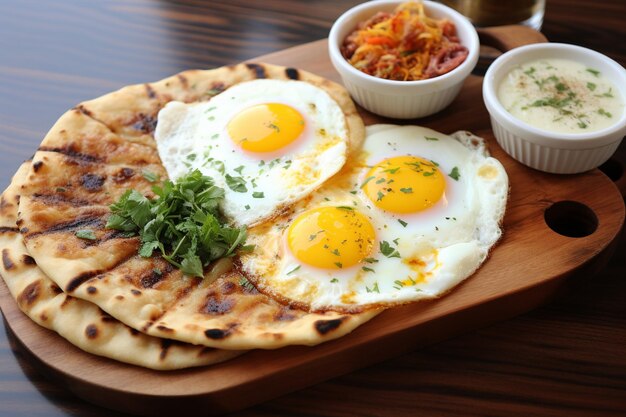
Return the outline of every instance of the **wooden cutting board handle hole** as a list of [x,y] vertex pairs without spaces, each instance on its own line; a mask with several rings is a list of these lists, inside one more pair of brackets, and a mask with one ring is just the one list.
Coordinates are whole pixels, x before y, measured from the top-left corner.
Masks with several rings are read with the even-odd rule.
[[598,226],[598,218],[592,209],[581,203],[574,201],[561,201],[553,204],[544,211],[544,219],[549,228],[557,233],[564,236],[576,238],[585,237],[594,233]]

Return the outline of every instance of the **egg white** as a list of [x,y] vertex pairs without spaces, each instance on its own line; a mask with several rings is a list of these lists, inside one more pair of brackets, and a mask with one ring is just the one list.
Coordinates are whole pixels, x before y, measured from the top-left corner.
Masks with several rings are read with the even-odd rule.
[[[248,243],[255,244],[258,249],[241,257],[242,269],[261,290],[288,303],[313,310],[359,311],[363,309],[400,304],[441,295],[475,272],[501,235],[500,224],[504,215],[508,193],[508,178],[502,165],[488,154],[483,140],[464,132],[458,132],[451,137],[422,127],[411,126],[375,125],[368,127],[360,161],[350,161],[347,166],[320,189],[294,207],[293,212],[259,228],[250,230]],[[297,259],[288,247],[286,235],[290,224],[297,215],[309,209],[324,206],[348,206],[367,216],[376,232],[376,241],[369,260],[348,268],[328,269],[313,267]],[[413,155],[436,161],[442,173],[449,174],[456,166],[460,175],[455,179],[447,175],[445,195],[435,206],[421,212],[406,214],[391,213],[375,206],[364,193],[361,186],[370,167],[385,159],[402,155]],[[398,253],[399,257],[388,257],[379,249],[384,241]]]
[[[311,84],[302,81],[261,79],[237,84],[206,102],[188,104],[179,102],[169,102],[159,113],[155,136],[159,154],[170,178],[175,180],[193,169],[198,169],[205,175],[212,177],[217,185],[225,189],[225,198],[221,208],[224,214],[236,226],[257,224],[275,215],[290,204],[302,198],[317,188],[345,164],[347,150],[348,130],[343,110],[325,91]],[[278,151],[258,153],[246,151],[232,141],[227,130],[228,122],[235,116],[249,107],[265,103],[280,103],[292,107],[302,115],[305,121],[304,130],[298,139]],[[230,188],[227,176],[243,181],[246,190]]]

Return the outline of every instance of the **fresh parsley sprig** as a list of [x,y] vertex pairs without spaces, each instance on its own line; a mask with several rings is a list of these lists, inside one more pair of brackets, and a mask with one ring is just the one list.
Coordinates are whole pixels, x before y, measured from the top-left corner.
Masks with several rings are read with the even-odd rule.
[[139,254],[143,257],[150,257],[155,250],[159,250],[163,258],[180,269],[187,275],[203,277],[203,268],[212,261],[220,258],[234,256],[236,249],[251,249],[244,246],[247,235],[245,227],[233,228],[226,226],[222,221],[218,206],[224,197],[224,190],[214,185],[212,179],[195,170],[182,177],[174,183],[166,179],[161,186],[153,186],[153,191],[157,197],[150,200],[136,190],[127,190],[117,202],[109,206],[112,212],[105,227],[128,232],[137,233],[141,239]]

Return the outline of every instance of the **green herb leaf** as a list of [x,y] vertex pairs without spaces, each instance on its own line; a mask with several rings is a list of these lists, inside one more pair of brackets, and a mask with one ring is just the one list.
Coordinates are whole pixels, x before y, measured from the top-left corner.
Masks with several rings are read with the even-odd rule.
[[264,198],[264,193],[262,192],[256,192],[256,191],[252,193],[252,197],[255,198]]
[[157,181],[159,180],[159,176],[153,172],[147,171],[143,170],[145,171],[142,171],[142,176],[148,181],[152,183]]
[[362,268],[363,271],[368,272],[375,272],[375,270],[371,268],[364,266]]
[[248,190],[246,186],[246,181],[241,177],[233,177],[226,173],[225,177],[226,183],[228,187],[232,190],[236,192],[243,193],[247,192]]
[[79,238],[87,240],[96,240],[97,238],[93,230],[87,229],[82,229],[77,231],[76,231],[75,235]]
[[364,188],[367,183],[375,178],[375,176],[371,176],[367,178],[366,178],[363,183],[362,182],[361,188]]
[[458,181],[460,177],[460,173],[458,167],[455,166],[449,174],[448,173],[449,177],[450,177],[456,181]]
[[438,141],[439,139],[435,137],[431,137],[425,136],[423,137],[428,141]]
[[406,222],[401,219],[397,219],[400,224],[404,227],[406,227],[408,223]]
[[586,71],[592,74],[597,77],[599,77],[600,73],[600,71],[590,68],[587,68]]
[[139,254],[144,257],[152,256],[154,251],[158,250],[163,258],[189,275],[202,277],[204,268],[212,261],[224,257],[234,256],[235,251],[243,247],[247,235],[245,228],[233,228],[223,225],[218,207],[224,196],[224,190],[216,186],[211,178],[202,175],[201,171],[195,170],[180,178],[176,183],[166,180],[159,186],[153,186],[154,199],[149,199],[133,189],[126,191],[115,204],[110,205],[111,214],[105,227],[131,233],[138,233],[142,243]]
[[413,192],[413,191],[412,187],[407,187],[409,188],[400,188],[400,191],[403,193],[409,194]]
[[400,258],[400,255],[398,251],[389,244],[389,242],[385,241],[381,241],[379,245],[380,251],[383,255],[389,258],[393,258],[395,257]]

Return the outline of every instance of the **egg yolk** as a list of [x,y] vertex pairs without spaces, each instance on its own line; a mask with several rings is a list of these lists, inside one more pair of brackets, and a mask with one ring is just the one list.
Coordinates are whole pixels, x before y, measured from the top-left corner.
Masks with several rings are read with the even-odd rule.
[[439,201],[445,193],[445,178],[435,162],[414,156],[399,156],[384,160],[370,169],[362,186],[364,192],[375,205],[384,210],[396,213],[412,213],[427,209]]
[[301,261],[309,265],[321,268],[334,269],[346,268],[357,264],[367,258],[371,252],[375,241],[375,231],[369,220],[361,213],[351,208],[333,207],[322,207],[305,211],[293,221],[288,231],[288,245],[294,255]]
[[230,139],[245,150],[253,152],[270,152],[278,150],[290,144],[300,136],[305,126],[304,118],[299,112],[290,106],[278,103],[266,103],[252,106],[240,112],[229,121],[227,128]]

